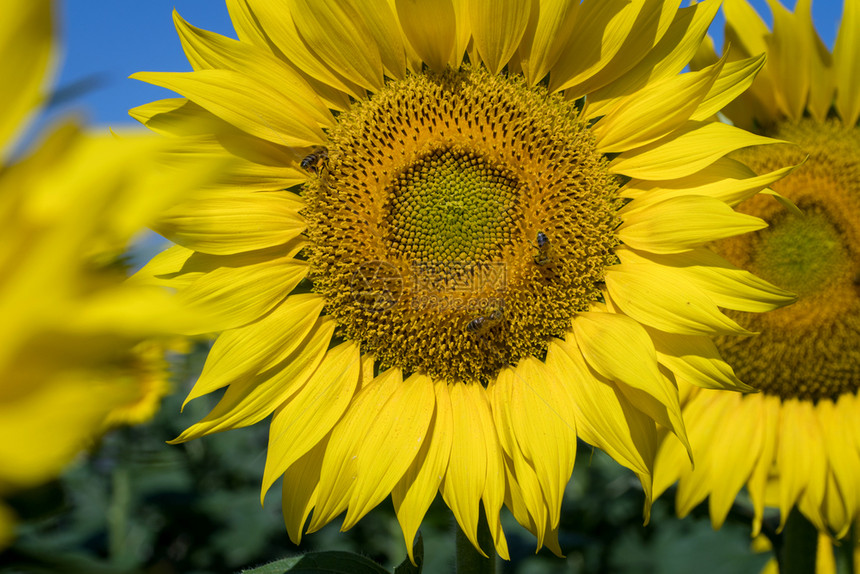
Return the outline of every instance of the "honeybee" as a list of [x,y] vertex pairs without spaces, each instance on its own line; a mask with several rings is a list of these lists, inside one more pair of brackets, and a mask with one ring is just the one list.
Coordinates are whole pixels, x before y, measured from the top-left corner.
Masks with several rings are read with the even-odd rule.
[[319,173],[320,169],[324,166],[328,156],[328,150],[324,147],[317,147],[307,156],[303,158],[300,164],[303,169],[311,173]]
[[542,231],[538,231],[536,235],[536,242],[531,244],[537,248],[537,253],[533,257],[535,264],[542,266],[546,265],[551,259],[550,250],[551,252],[551,246],[550,241],[546,234]]
[[504,314],[501,309],[494,309],[486,316],[480,316],[474,319],[467,324],[466,329],[470,332],[477,336],[483,335],[484,334],[497,325],[503,320]]

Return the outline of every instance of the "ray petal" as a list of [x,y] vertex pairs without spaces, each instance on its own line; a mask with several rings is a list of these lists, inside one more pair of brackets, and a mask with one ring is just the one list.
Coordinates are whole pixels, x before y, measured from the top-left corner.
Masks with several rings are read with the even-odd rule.
[[845,0],[842,20],[834,48],[833,57],[836,86],[836,106],[843,123],[847,127],[852,127],[856,125],[860,116],[860,3],[855,0]]
[[282,511],[290,540],[296,545],[300,544],[304,526],[312,509],[316,503],[321,466],[330,436],[326,436],[286,470],[283,477],[282,494]]
[[378,412],[359,446],[357,457],[356,478],[351,492],[348,511],[343,526],[344,530],[349,529],[370,510],[382,501],[391,491],[412,464],[428,437],[430,421],[435,409],[435,393],[431,379],[424,374],[414,374],[402,383]]
[[657,443],[657,436],[654,421],[633,406],[608,382],[600,380],[587,365],[572,333],[564,340],[552,340],[547,355],[547,368],[550,372],[557,373],[573,397],[577,433],[583,440],[604,450],[621,464],[639,473],[650,474]]
[[736,212],[720,200],[705,196],[687,195],[666,199],[644,209],[624,214],[623,221],[618,231],[618,236],[624,243],[632,248],[656,253],[680,253],[713,241],[765,228],[768,224],[760,218]]
[[139,72],[130,77],[175,91],[233,125],[254,136],[286,146],[314,146],[322,144],[327,140],[315,117],[305,111],[306,102],[293,95],[287,95],[235,71],[223,69],[209,69],[190,72]]
[[603,153],[620,152],[649,144],[665,136],[686,122],[710,91],[721,71],[724,64],[722,60],[713,66],[700,71],[687,73],[653,82],[629,97],[624,98],[609,112],[594,125],[592,130],[596,138],[597,150]]
[[361,11],[377,9],[382,3],[361,5],[361,10],[350,1],[322,0],[287,0],[294,23],[302,39],[320,60],[327,63],[340,74],[356,84],[368,89],[379,90],[383,84],[383,66],[379,48],[364,20]]
[[492,74],[498,74],[515,52],[524,34],[529,21],[529,13],[532,3],[515,0],[497,0],[493,2],[487,2],[483,0],[469,0],[469,19],[472,30],[474,43],[483,62]]
[[486,408],[483,403],[484,399],[476,392],[484,392],[483,388],[475,389],[476,385],[453,383],[449,389],[451,400],[453,420],[453,437],[448,469],[441,486],[441,492],[446,503],[453,513],[463,532],[474,546],[484,555],[477,542],[477,531],[479,512],[479,504],[485,488],[487,476],[487,448],[483,430],[483,419],[478,409]]
[[549,376],[550,372],[541,361],[531,357],[520,362],[515,371],[517,379],[513,387],[512,403],[519,406],[511,411],[511,423],[522,453],[534,469],[549,512],[549,529],[558,528],[563,491],[573,471],[576,450],[576,433],[571,404],[564,393],[559,393],[557,388],[560,382]]
[[660,424],[671,429],[689,449],[684,422],[682,418],[677,389],[660,373],[655,349],[651,340],[644,328],[632,318],[614,313],[587,312],[577,314],[573,324],[573,331],[582,354],[592,368],[607,379],[617,381],[640,393],[631,393],[621,386],[622,393],[643,411]]
[[614,303],[627,315],[648,326],[671,333],[694,335],[711,335],[720,334],[747,335],[752,334],[721,313],[719,309],[702,290],[689,283],[685,284],[680,283],[667,288],[667,277],[655,272],[647,266],[622,264],[609,267],[606,274],[606,285]]
[[730,152],[749,146],[772,143],[778,143],[778,140],[755,135],[730,125],[717,122],[702,122],[690,121],[676,133],[648,145],[621,154],[610,163],[610,170],[614,173],[645,179],[672,179],[692,174],[709,165]]
[[260,320],[241,328],[229,330],[221,333],[211,348],[201,374],[192,391],[183,403],[183,407],[192,399],[223,387],[249,374],[253,375],[266,370],[290,355],[305,338],[317,320],[324,306],[324,299],[316,294],[300,294],[291,296]]
[[396,0],[396,8],[399,19],[407,39],[420,58],[432,69],[438,71],[443,71],[454,53],[457,40],[457,22],[454,5],[451,0]]
[[241,428],[256,423],[268,416],[288,398],[300,389],[313,374],[324,358],[334,330],[334,322],[323,317],[309,334],[301,348],[288,357],[278,369],[253,376],[248,376],[232,383],[218,403],[207,416],[187,429],[177,438],[169,442],[173,444],[180,443],[209,434],[235,428]]
[[447,382],[437,380],[434,384],[436,410],[429,439],[423,442],[421,449],[410,467],[392,491],[392,499],[397,517],[403,532],[410,560],[414,562],[413,549],[413,542],[419,527],[437,492],[446,473],[452,444],[453,422],[451,402]]
[[347,508],[349,500],[357,474],[358,463],[357,458],[362,443],[377,414],[386,402],[403,382],[400,370],[393,368],[382,373],[356,395],[346,413],[332,431],[331,439],[321,467],[318,500],[308,531],[314,532],[332,520]]
[[311,450],[326,436],[349,406],[354,395],[360,374],[360,359],[358,345],[353,342],[346,342],[330,350],[314,373],[296,395],[275,411],[269,430],[269,444],[262,484],[261,497],[265,494],[274,482],[295,462]]

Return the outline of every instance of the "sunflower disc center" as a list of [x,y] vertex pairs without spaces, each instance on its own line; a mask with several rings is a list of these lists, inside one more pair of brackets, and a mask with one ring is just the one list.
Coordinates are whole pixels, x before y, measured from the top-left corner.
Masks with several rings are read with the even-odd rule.
[[773,223],[762,235],[760,243],[755,250],[753,264],[763,277],[801,296],[809,296],[826,287],[843,268],[848,261],[849,254],[838,231],[829,217],[822,211],[808,208],[803,216],[788,214],[781,221]]
[[550,337],[561,337],[570,327],[573,316],[598,300],[605,267],[614,263],[619,204],[617,179],[609,173],[606,159],[595,151],[594,139],[574,104],[521,81],[469,68],[437,74],[416,74],[388,84],[377,94],[340,115],[329,135],[327,158],[305,185],[312,287],[326,298],[326,312],[338,322],[340,336],[359,341],[363,352],[372,354],[380,368],[395,366],[407,373],[421,371],[439,380],[489,383],[500,369],[527,356],[543,356]]
[[767,196],[758,196],[739,206],[739,210],[760,217],[769,223],[769,229],[721,242],[720,249],[729,260],[780,286],[799,294],[798,303],[763,314],[729,312],[732,316],[759,335],[745,339],[723,338],[719,343],[721,352],[743,381],[765,392],[786,399],[797,398],[809,400],[834,399],[845,393],[856,393],[860,384],[860,212],[860,129],[843,129],[837,122],[820,123],[810,120],[777,125],[774,136],[798,145],[745,150],[741,159],[759,174],[809,159],[790,176],[774,185],[775,190],[795,203],[803,215],[792,214]]
[[392,241],[406,258],[419,261],[488,261],[500,258],[502,245],[510,242],[514,226],[512,210],[516,204],[518,181],[514,173],[499,166],[495,166],[475,153],[438,148],[402,172],[395,181],[391,193],[391,209],[387,224]]

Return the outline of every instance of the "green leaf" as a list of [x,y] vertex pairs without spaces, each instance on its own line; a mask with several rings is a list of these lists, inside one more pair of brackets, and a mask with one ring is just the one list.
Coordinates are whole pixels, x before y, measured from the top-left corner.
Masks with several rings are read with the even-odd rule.
[[330,551],[309,553],[304,555],[280,560],[251,569],[242,570],[242,574],[388,574],[388,571],[369,559],[359,555],[342,551]]
[[395,568],[394,574],[422,574],[424,554],[423,553],[423,539],[419,533],[415,541],[413,548],[413,554],[416,561],[416,565],[413,565],[408,558]]

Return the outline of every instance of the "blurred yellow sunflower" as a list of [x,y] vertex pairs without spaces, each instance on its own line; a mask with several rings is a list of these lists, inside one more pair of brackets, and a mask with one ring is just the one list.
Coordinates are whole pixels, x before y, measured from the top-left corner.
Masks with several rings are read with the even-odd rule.
[[200,195],[168,212],[155,229],[178,243],[141,270],[140,279],[174,287],[184,301],[220,304],[223,316],[209,328],[222,331],[188,400],[227,387],[211,414],[185,431],[176,443],[272,418],[262,496],[282,476],[284,520],[294,542],[345,512],[344,531],[390,494],[408,547],[438,490],[474,546],[481,504],[498,554],[509,556],[498,513],[503,505],[546,546],[558,553],[557,530],[563,493],[574,463],[577,434],[637,472],[648,492],[659,423],[687,442],[678,402],[676,377],[712,388],[747,389],[719,357],[710,336],[748,334],[717,307],[765,312],[794,297],[725,262],[703,246],[712,241],[764,227],[762,219],[734,213],[732,206],[766,188],[791,168],[754,177],[726,153],[775,141],[708,119],[749,86],[764,60],[761,56],[682,74],[721,2],[710,0],[679,10],[680,0],[499,1],[437,0],[228,0],[238,41],[196,28],[175,16],[176,26],[194,72],[138,73],[135,77],[184,95],[133,109],[131,115],[156,131],[181,137],[188,154],[224,148],[241,158],[230,188]]
[[[198,329],[195,318],[161,288],[128,284],[121,258],[128,241],[180,192],[203,183],[214,166],[209,163],[174,170],[158,164],[166,148],[161,138],[86,135],[72,123],[55,128],[35,150],[12,157],[11,147],[45,97],[45,76],[54,56],[51,4],[48,0],[8,4],[0,31],[0,141],[3,151],[0,173],[0,312],[4,326],[0,339],[0,498],[55,477],[67,463],[109,426],[141,421],[151,415],[167,389],[163,355],[167,337],[178,330]],[[0,548],[13,537],[14,514],[0,499]]]
[[[857,395],[860,378],[860,134],[860,1],[846,0],[842,24],[832,54],[824,47],[812,24],[810,0],[799,0],[793,13],[773,1],[774,30],[772,34],[752,8],[743,0],[727,0],[724,4],[729,61],[767,51],[768,63],[747,92],[723,111],[734,123],[795,144],[745,150],[738,156],[754,170],[807,160],[794,174],[773,188],[796,204],[802,214],[785,210],[762,196],[741,204],[740,210],[769,222],[768,230],[721,242],[718,250],[732,262],[749,268],[763,277],[800,295],[798,304],[761,316],[733,312],[728,315],[760,336],[741,340],[720,339],[717,347],[742,380],[761,392],[745,395],[682,387],[681,394],[689,440],[697,454],[695,470],[683,459],[684,447],[669,438],[661,447],[656,464],[655,493],[661,492],[678,478],[677,509],[684,516],[709,495],[711,520],[719,528],[739,491],[745,484],[755,510],[754,532],[759,532],[764,506],[780,508],[782,525],[795,505],[818,529],[843,537],[860,514],[860,399]],[[717,59],[712,50],[699,53],[699,65]]]

